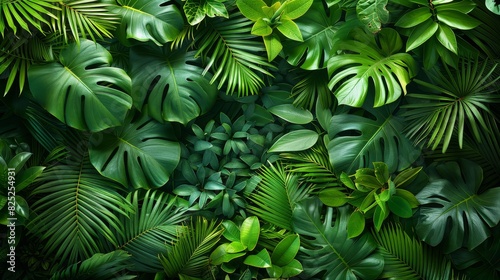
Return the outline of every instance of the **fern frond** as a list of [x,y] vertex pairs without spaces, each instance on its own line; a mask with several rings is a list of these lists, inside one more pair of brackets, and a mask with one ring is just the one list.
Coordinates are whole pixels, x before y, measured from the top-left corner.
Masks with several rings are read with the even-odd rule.
[[267,62],[267,58],[261,55],[266,52],[262,41],[257,40],[258,37],[250,34],[253,22],[244,17],[241,13],[236,12],[231,15],[229,19],[219,18],[207,18],[205,27],[201,29],[195,36],[195,43],[198,47],[198,51],[195,56],[200,56],[206,61],[205,73],[210,70],[214,73],[211,83],[218,81],[218,85],[219,89],[226,85],[226,93],[231,94],[235,93],[240,96],[254,95],[258,93],[264,84],[262,74],[272,76],[272,74],[265,68],[272,68],[273,66]]
[[165,273],[170,278],[183,277],[201,277],[208,270],[209,264],[209,256],[211,252],[217,244],[223,231],[221,227],[213,221],[209,222],[206,218],[199,217],[196,219],[192,219],[190,223],[180,232],[175,243],[168,253],[160,256],[160,261],[164,268]]
[[299,182],[299,177],[295,174],[286,172],[282,164],[278,163],[269,167],[263,167],[259,173],[261,180],[253,193],[249,197],[250,203],[247,207],[248,211],[263,220],[284,229],[292,230],[292,213],[296,203],[306,197],[309,192],[309,188],[304,188]]
[[378,232],[372,229],[372,233],[379,247],[379,251],[384,258],[384,269],[380,278],[383,279],[424,279],[429,280],[434,279],[438,280],[443,279],[463,279],[465,278],[452,269],[450,261],[440,252],[427,245],[422,243],[414,237],[410,237],[399,225],[387,224]]

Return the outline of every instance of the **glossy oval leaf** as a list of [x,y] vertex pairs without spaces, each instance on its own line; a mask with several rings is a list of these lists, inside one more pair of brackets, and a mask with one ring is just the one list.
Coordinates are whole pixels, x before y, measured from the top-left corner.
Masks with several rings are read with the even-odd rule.
[[424,43],[432,37],[436,32],[438,28],[438,24],[430,18],[418,26],[414,27],[407,41],[406,47],[406,51],[408,52],[418,47]]
[[37,177],[41,175],[41,174],[45,168],[44,166],[33,166],[21,172],[16,178],[16,192],[19,192],[31,184]]
[[306,13],[311,6],[313,2],[313,0],[287,0],[284,9],[283,14],[287,17],[291,19],[296,19],[300,17]]
[[82,40],[79,46],[75,43],[69,45],[62,50],[57,61],[42,65],[32,65],[28,72],[30,88],[36,101],[50,113],[69,126],[80,130],[99,131],[122,124],[128,111],[131,107],[133,101],[129,95],[131,91],[131,81],[126,72],[122,69],[110,67],[112,56],[104,47],[89,40]]
[[405,28],[410,28],[418,25],[424,22],[432,16],[431,10],[426,6],[424,6],[411,11],[403,15],[394,25],[400,27]]
[[135,41],[144,42],[151,41],[160,46],[175,39],[184,26],[184,21],[181,13],[177,7],[172,1],[164,0],[117,0],[118,5],[111,7],[111,11],[120,15],[122,19],[120,24],[117,29],[118,37],[122,43],[129,46],[135,44]]
[[289,235],[282,239],[276,246],[271,255],[271,258],[273,265],[284,266],[288,264],[294,259],[298,252],[300,247],[300,237],[297,235]]
[[209,110],[214,103],[217,96],[217,86],[209,83],[210,75],[202,76],[203,68],[196,65],[195,53],[182,48],[171,52],[170,46],[160,47],[145,45],[132,48],[131,55],[131,73],[134,104],[139,110],[146,106],[151,117],[161,122],[167,121],[185,124]]
[[338,207],[342,206],[346,203],[347,203],[348,199],[347,195],[339,189],[329,188],[330,189],[325,189],[320,192],[319,195],[320,200],[326,205],[332,207]]
[[241,243],[247,247],[249,251],[251,251],[256,247],[260,234],[260,224],[258,219],[255,215],[250,217],[246,218],[243,222],[240,228],[240,237]]
[[463,30],[469,30],[474,28],[481,24],[480,21],[468,15],[458,11],[452,10],[444,10],[437,13],[437,17],[439,21],[444,23],[451,27]]
[[402,197],[395,195],[394,195],[387,201],[387,205],[390,211],[396,215],[402,218],[409,218],[413,216],[412,208],[410,204],[407,200]]
[[365,225],[365,218],[363,214],[359,211],[354,211],[349,217],[347,225],[348,238],[354,238],[358,236],[364,231]]
[[165,124],[161,124],[150,118],[145,110],[142,114],[138,113],[130,115],[123,126],[105,132],[93,134],[90,140],[92,144],[89,150],[91,162],[101,174],[118,182],[125,186],[130,186],[136,188],[143,188],[147,189],[159,187],[165,184],[180,160],[180,144],[172,138],[173,132],[170,126]]
[[294,259],[292,261],[285,266],[281,267],[282,271],[281,277],[284,278],[288,278],[292,277],[297,276],[303,271],[303,267],[301,263],[298,260]]
[[298,108],[291,104],[282,104],[271,107],[268,111],[286,121],[295,124],[306,124],[311,122],[314,118],[311,112],[304,109]]
[[269,253],[264,247],[258,254],[254,255],[250,255],[245,258],[244,263],[245,264],[253,267],[262,268],[268,268],[272,266],[271,261],[271,256],[270,258]]
[[283,152],[300,151],[305,150],[312,147],[317,141],[319,136],[317,132],[311,130],[305,129],[295,130],[288,133],[279,138],[271,147],[268,152]]

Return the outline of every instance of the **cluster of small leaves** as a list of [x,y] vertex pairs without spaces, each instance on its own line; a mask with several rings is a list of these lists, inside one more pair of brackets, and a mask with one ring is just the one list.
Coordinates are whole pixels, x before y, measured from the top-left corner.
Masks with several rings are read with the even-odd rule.
[[348,203],[356,207],[355,211],[351,213],[347,226],[349,238],[358,236],[362,233],[365,227],[365,219],[372,218],[376,230],[378,231],[391,212],[396,215],[402,218],[410,218],[413,214],[412,209],[417,207],[419,203],[414,194],[409,191],[402,188],[412,182],[420,172],[421,168],[410,168],[402,171],[393,180],[389,173],[388,166],[382,162],[373,162],[374,168],[364,168],[358,169],[354,175],[354,180],[344,172],[340,176],[340,180],[350,190],[348,195],[343,188],[329,188],[320,192],[319,197],[324,204],[333,207],[339,207]]

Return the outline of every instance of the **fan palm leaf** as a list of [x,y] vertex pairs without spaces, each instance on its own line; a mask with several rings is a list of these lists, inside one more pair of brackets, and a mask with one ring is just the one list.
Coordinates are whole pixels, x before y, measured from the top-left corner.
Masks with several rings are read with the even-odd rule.
[[117,274],[125,270],[129,265],[128,261],[130,256],[126,251],[118,250],[105,254],[99,253],[94,255],[90,258],[83,261],[83,262],[74,264],[52,275],[51,280],[61,280],[66,279],[70,280],[97,279],[118,279],[122,280],[135,278],[134,276],[128,275],[122,275],[118,276]]
[[[133,266],[130,270],[155,273],[163,269],[158,257],[161,254],[166,254],[174,241],[181,227],[179,223],[186,219],[185,211],[176,207],[176,198],[164,193],[153,191],[149,191],[141,195],[140,191],[135,191],[127,196],[127,202],[131,204],[133,213],[128,217],[122,215],[119,217],[122,228],[114,230],[116,236],[117,244],[112,250],[124,250],[132,255]],[[109,244],[111,249],[113,244]]]
[[[442,152],[445,153],[453,136],[457,139],[461,149],[463,145],[464,131],[468,124],[476,141],[481,141],[479,129],[492,131],[485,122],[486,115],[493,115],[488,106],[489,103],[500,103],[500,97],[493,86],[500,77],[492,78],[496,65],[487,71],[487,63],[480,64],[477,58],[475,60],[467,59],[462,60],[457,71],[452,72],[448,66],[444,65],[444,74],[437,69],[428,72],[432,83],[419,80],[415,80],[415,82],[436,93],[412,93],[407,95],[409,103],[401,107],[408,110],[403,114],[408,122],[406,134],[417,142],[427,141],[434,151],[442,142]],[[455,127],[458,133],[454,136]]]
[[124,234],[118,216],[126,216],[131,209],[130,205],[118,192],[121,186],[99,174],[90,163],[85,140],[68,145],[68,157],[63,163],[48,167],[38,180],[40,184],[31,194],[40,198],[33,205],[33,211],[36,216],[30,223],[28,227],[33,234],[37,235],[44,241],[47,254],[54,253],[56,257],[70,264],[88,258],[102,250],[105,243],[119,244],[117,238]]
[[451,266],[451,262],[439,251],[425,244],[422,244],[417,238],[409,236],[399,225],[388,224],[379,231],[371,230],[374,238],[378,244],[379,251],[384,258],[384,269],[380,277],[382,279],[423,279],[427,280],[436,279],[459,279]]
[[230,94],[235,93],[239,96],[244,96],[257,94],[264,84],[262,74],[272,76],[265,67],[271,68],[273,66],[267,62],[267,58],[261,55],[265,50],[263,43],[255,39],[258,37],[250,34],[253,23],[238,12],[233,12],[229,19],[215,18],[207,18],[206,22],[207,26],[199,31],[195,36],[195,43],[197,43],[198,49],[196,56],[202,56],[206,62],[205,73],[211,69],[214,74],[212,78],[211,83],[218,81],[218,87],[221,88],[226,84],[226,92]]
[[51,25],[53,29],[63,35],[66,42],[73,38],[76,42],[80,42],[80,38],[89,38],[94,41],[105,37],[110,38],[112,37],[112,32],[120,22],[120,17],[110,10],[117,5],[112,4],[108,1],[96,0],[73,0],[69,1],[61,1],[58,3],[60,8],[54,12],[57,19],[52,19]]
[[296,203],[307,196],[308,192],[308,188],[301,188],[299,181],[299,177],[295,174],[286,172],[282,164],[277,164],[276,166],[272,165],[269,167],[263,167],[260,172],[261,180],[257,187],[256,191],[249,196],[250,204],[246,207],[250,214],[254,214],[265,221],[287,230],[292,230],[292,213]]
[[160,256],[160,261],[164,268],[165,273],[170,278],[181,277],[202,277],[208,269],[210,252],[212,251],[219,240],[223,230],[220,226],[213,221],[209,222],[204,218],[191,219],[191,223],[181,230],[174,245],[169,249],[167,254]]

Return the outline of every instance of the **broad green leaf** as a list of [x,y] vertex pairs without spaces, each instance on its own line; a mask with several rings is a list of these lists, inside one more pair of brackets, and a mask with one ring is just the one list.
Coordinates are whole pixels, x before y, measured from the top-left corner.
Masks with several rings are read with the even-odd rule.
[[271,256],[270,258],[269,253],[265,248],[255,255],[250,255],[245,258],[244,263],[245,264],[253,267],[262,268],[268,268],[272,266],[271,261]]
[[16,195],[15,198],[15,211],[18,215],[27,219],[28,217],[29,219],[29,206],[26,200],[22,197],[18,195]]
[[411,208],[415,208],[419,206],[420,204],[414,194],[406,190],[402,189],[396,189],[396,195],[403,198],[409,203]]
[[28,186],[42,173],[45,168],[44,166],[34,166],[24,170],[16,176],[16,192],[19,192]]
[[323,1],[316,0],[306,14],[294,21],[299,28],[303,38],[303,42],[288,40],[282,43],[286,46],[283,50],[288,62],[295,66],[300,65],[302,69],[313,70],[323,68],[329,58],[334,55],[331,50],[335,42],[340,39],[337,32],[343,22],[339,22],[342,12],[342,10],[336,5],[326,11],[323,7]]
[[203,69],[195,64],[194,53],[183,48],[171,52],[170,46],[158,47],[151,45],[132,47],[131,56],[131,73],[134,104],[138,110],[146,106],[150,115],[159,122],[167,121],[185,124],[209,110],[214,103],[217,96],[217,86],[209,83],[210,75],[202,76]]
[[320,192],[319,194],[319,198],[321,202],[328,206],[333,207],[338,207],[342,206],[346,203],[347,203],[348,199],[347,195],[339,189],[329,188],[330,189],[325,189]]
[[297,24],[290,19],[285,17],[280,18],[280,23],[277,27],[278,30],[286,37],[292,40],[302,42],[303,40],[301,32]]
[[232,221],[231,220],[227,220],[222,223],[222,224],[224,228],[223,236],[230,241],[237,242],[241,241],[240,240],[240,231],[236,224]]
[[131,91],[131,81],[125,70],[108,66],[112,63],[112,56],[105,48],[100,45],[87,40],[82,40],[79,46],[75,43],[66,46],[61,52],[57,61],[42,65],[32,65],[28,72],[30,88],[36,101],[50,113],[69,126],[82,130],[99,131],[111,127],[121,125],[132,104],[132,98],[128,95]]
[[[368,95],[370,83],[374,86],[375,97],[373,106],[377,107],[394,102],[399,99],[402,94],[406,94],[406,87],[410,80],[416,73],[416,63],[409,53],[395,53],[399,50],[392,48],[389,54],[387,47],[382,48],[378,46],[373,35],[369,34],[364,34],[363,30],[357,29],[356,33],[359,37],[355,40],[346,40],[339,43],[339,48],[346,51],[355,52],[333,56],[328,62],[328,71],[331,78],[329,86],[334,92],[339,104],[345,104],[354,107],[361,107]],[[379,33],[379,41],[388,41],[379,45],[386,46],[395,45],[392,43],[401,41],[399,35],[394,29],[384,28]]]
[[298,252],[300,247],[300,237],[297,235],[289,235],[282,239],[276,246],[271,255],[272,265],[285,266],[291,262],[294,259]]
[[229,253],[225,250],[229,245],[229,243],[225,243],[220,245],[210,254],[210,263],[214,265],[220,265],[227,262],[245,255],[246,253],[247,252],[233,253]]
[[394,179],[394,183],[396,187],[401,187],[406,185],[412,182],[416,177],[422,169],[422,167],[418,167],[416,168],[409,168],[404,170],[397,175]]
[[173,132],[170,126],[158,123],[147,115],[147,109],[141,114],[138,113],[129,115],[124,125],[105,132],[93,134],[90,140],[92,144],[89,152],[91,162],[101,174],[118,182],[125,186],[130,186],[137,189],[142,188],[146,189],[159,187],[165,184],[180,160],[180,147],[178,142],[174,141],[172,136]]
[[26,152],[21,152],[17,154],[13,157],[13,158],[9,160],[8,164],[8,168],[14,168],[14,172],[17,174],[19,174],[19,173],[26,163],[30,158],[33,154],[34,153]]
[[436,171],[439,177],[433,180],[423,189],[416,196],[421,204],[416,231],[421,239],[433,246],[443,243],[445,252],[452,252],[464,246],[471,251],[490,236],[490,227],[497,225],[500,220],[500,188],[491,188],[482,193],[477,193],[482,181],[482,170],[476,163],[466,160],[462,160],[458,162],[447,162],[437,166]]
[[283,48],[280,38],[275,34],[270,34],[272,35],[265,36],[263,37],[264,43],[268,57],[268,61],[270,62],[276,58],[279,54]]
[[390,199],[387,203],[387,205],[390,211],[396,215],[402,218],[409,218],[413,216],[412,208],[410,204],[407,200],[402,197],[395,195],[390,198]]
[[340,280],[351,279],[376,279],[382,271],[384,265],[384,261],[382,257],[376,250],[377,246],[371,235],[366,233],[355,239],[349,239],[347,231],[348,215],[348,209],[345,207],[338,208],[338,213],[332,226],[334,208],[327,208],[325,213],[322,209],[322,204],[316,199],[308,199],[300,202],[293,211],[293,219],[294,231],[304,237],[300,250],[305,256],[302,260],[302,265],[304,270],[300,277],[307,278],[312,278],[320,272],[322,278]]
[[407,52],[418,47],[424,43],[435,34],[438,28],[438,24],[430,18],[418,26],[414,27],[407,41],[406,50]]
[[471,12],[476,7],[476,3],[474,1],[470,0],[461,0],[463,1],[456,2],[452,2],[444,4],[436,5],[435,8],[438,14],[441,11],[448,10],[452,10],[460,12],[464,14],[467,14]]
[[206,15],[206,11],[204,3],[204,1],[196,0],[186,0],[183,6],[183,10],[187,20],[189,24],[193,26],[198,24],[204,19]]
[[277,116],[283,119],[288,122],[295,124],[306,124],[312,121],[314,117],[310,111],[304,109],[298,108],[291,104],[281,104],[268,108],[268,111]]
[[389,179],[389,171],[387,166],[388,165],[383,162],[373,162],[375,176],[381,185],[382,184],[386,184]]
[[352,179],[346,174],[348,173],[342,172],[340,176],[340,179],[343,184],[349,188],[355,190],[355,185]]
[[381,207],[376,207],[373,216],[373,220],[374,226],[376,231],[379,231],[381,229],[383,222],[387,217],[389,213],[388,212],[388,211],[383,209],[386,209]]
[[234,242],[229,243],[229,245],[225,248],[226,252],[231,254],[235,253],[239,253],[244,251],[248,248],[245,245],[238,241],[234,241]]
[[311,6],[313,2],[313,0],[286,0],[284,9],[283,14],[284,15],[290,19],[296,19],[300,17],[306,13],[309,9]]
[[428,6],[424,6],[411,11],[401,16],[399,20],[395,23],[395,26],[405,28],[409,28],[414,27],[427,21],[432,15],[431,11]]
[[317,132],[311,130],[305,129],[301,129],[299,130],[295,130],[288,133],[279,138],[271,147],[268,152],[285,152],[300,151],[305,150],[312,147],[317,141],[319,136]]
[[359,236],[364,231],[365,225],[365,218],[363,214],[359,211],[354,211],[349,217],[347,225],[347,228],[348,238],[354,238]]
[[332,117],[328,133],[330,140],[328,147],[331,162],[337,174],[343,172],[352,173],[360,168],[369,166],[370,163],[379,161],[387,164],[390,173],[407,168],[417,159],[420,153],[419,149],[413,146],[413,143],[402,133],[405,125],[399,117],[393,115],[394,105],[387,106],[381,108],[368,110],[375,118],[371,118],[350,114],[339,114]]
[[469,30],[474,28],[478,26],[481,22],[478,20],[466,14],[453,10],[444,10],[437,13],[437,17],[439,21],[444,23],[451,27],[463,30]]
[[259,219],[255,216],[250,216],[244,220],[240,228],[240,237],[241,243],[247,247],[249,251],[252,251],[256,246],[259,238],[260,232],[260,226]]
[[159,46],[174,40],[182,29],[184,21],[181,13],[175,4],[167,0],[117,0],[118,5],[113,7],[111,11],[118,14],[122,17],[121,23],[117,29],[118,37],[122,43],[129,46],[135,44],[135,41],[144,42],[151,41]]
[[206,14],[210,17],[220,17],[229,18],[229,15],[225,5],[224,4],[224,0],[206,0],[205,4]]
[[268,16],[264,13],[262,8],[267,6],[265,2],[261,0],[236,0],[236,4],[242,14],[247,18],[253,21],[257,21],[259,19],[267,17]]
[[386,8],[388,1],[386,0],[359,0],[356,5],[356,13],[360,21],[367,26],[370,31],[374,33],[379,32],[381,29],[382,24],[386,23],[389,19],[389,12]]
[[252,27],[251,34],[259,36],[266,36],[270,35],[273,31],[269,24],[261,18],[259,18]]

